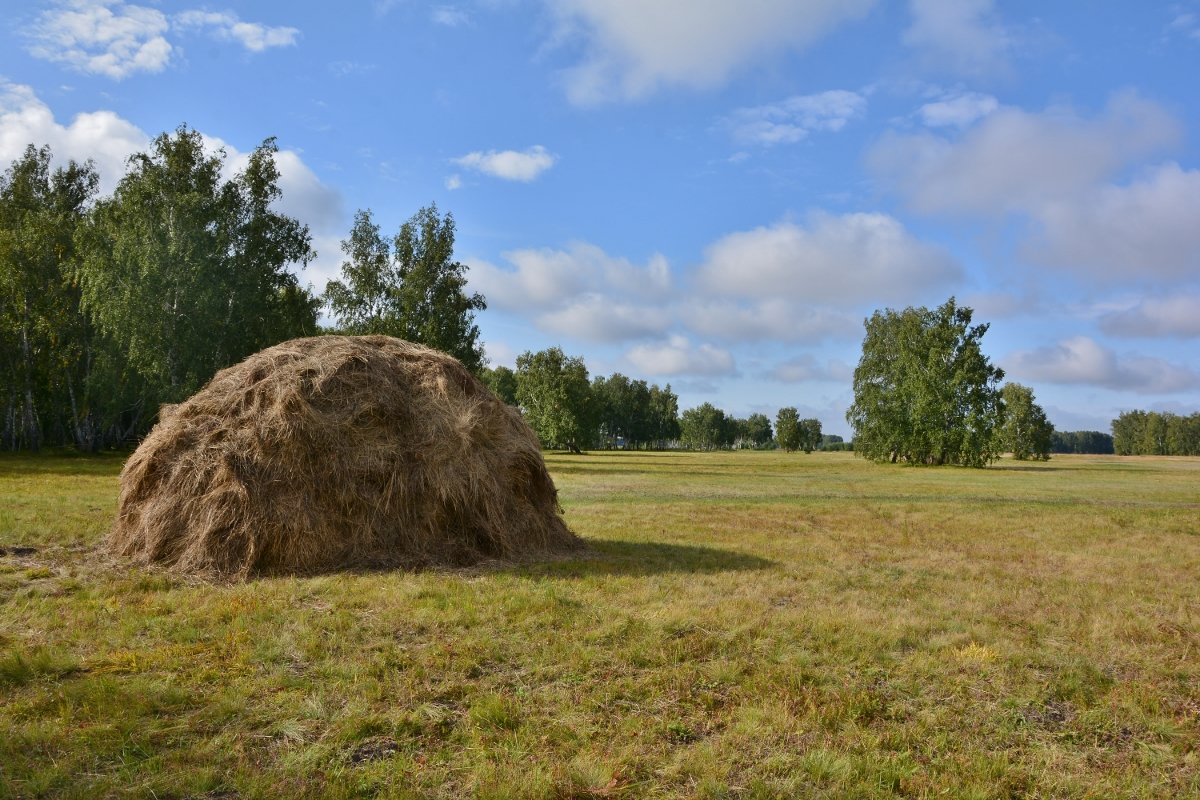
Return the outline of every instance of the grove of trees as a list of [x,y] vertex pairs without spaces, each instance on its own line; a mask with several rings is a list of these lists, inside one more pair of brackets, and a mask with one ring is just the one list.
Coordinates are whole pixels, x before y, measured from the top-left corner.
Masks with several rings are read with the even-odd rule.
[[323,296],[342,332],[352,334],[383,334],[427,345],[454,356],[474,373],[480,373],[486,362],[473,312],[486,309],[486,301],[480,293],[466,294],[466,266],[452,259],[456,227],[451,213],[441,217],[435,204],[421,209],[402,225],[393,240],[385,239],[369,210],[357,211],[349,239],[341,244],[347,259],[342,265],[342,280],[329,281]]
[[516,400],[527,421],[539,437],[544,446],[565,448],[578,453],[591,442],[598,410],[594,400],[586,366],[582,358],[566,356],[560,348],[554,347],[537,353],[525,352],[516,359]]
[[1000,449],[1011,453],[1015,460],[1037,459],[1049,460],[1054,430],[1042,408],[1035,403],[1032,389],[1017,383],[1008,383],[1000,390],[1004,405],[1003,422],[998,431]]
[[865,322],[866,334],[853,382],[854,400],[845,417],[854,429],[854,452],[876,461],[902,461],[914,464],[955,464],[980,467],[995,460],[1000,453],[997,431],[1003,421],[1003,399],[998,385],[1005,375],[983,354],[980,343],[989,325],[971,325],[973,310],[958,306],[953,297],[936,309],[910,307],[898,312],[890,309],[876,312]]
[[1175,413],[1134,410],[1121,413],[1112,423],[1112,439],[1114,452],[1119,455],[1168,455],[1191,456],[1200,455],[1200,412],[1184,416]]
[[[814,418],[800,419],[797,409],[793,407],[786,407],[779,410],[776,422],[776,438],[779,446],[787,451],[802,450],[806,453],[810,453],[815,449],[822,447],[824,440],[821,429],[821,422]],[[840,443],[840,437],[836,437]]]
[[707,402],[697,407],[685,410],[680,419],[680,440],[685,447],[698,450],[708,450],[730,446],[734,443],[737,433],[737,428],[733,419],[726,415],[724,411]]
[[38,449],[44,445],[70,444],[86,452],[132,440],[150,427],[161,404],[183,400],[220,369],[270,344],[316,331],[320,301],[298,284],[290,268],[313,257],[307,226],[272,209],[279,192],[274,140],[265,140],[250,156],[245,169],[227,179],[224,151],[206,152],[199,133],[183,126],[156,138],[149,149],[130,158],[127,172],[111,196],[96,200],[98,177],[90,162],[51,169],[52,151],[32,146],[0,176],[0,305],[0,440],[9,449]]

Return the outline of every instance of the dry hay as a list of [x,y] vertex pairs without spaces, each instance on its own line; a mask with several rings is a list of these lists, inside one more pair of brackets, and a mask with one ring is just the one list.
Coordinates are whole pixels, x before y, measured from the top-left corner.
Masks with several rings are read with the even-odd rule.
[[204,575],[243,578],[255,574],[311,573],[341,568],[459,566],[492,559],[508,560],[579,549],[581,543],[566,527],[535,435],[523,420],[454,359],[438,351],[385,336],[323,336],[290,341],[265,350],[217,374],[208,385],[184,403],[162,409],[159,422],[122,469],[118,517],[107,543],[111,551],[144,564]]

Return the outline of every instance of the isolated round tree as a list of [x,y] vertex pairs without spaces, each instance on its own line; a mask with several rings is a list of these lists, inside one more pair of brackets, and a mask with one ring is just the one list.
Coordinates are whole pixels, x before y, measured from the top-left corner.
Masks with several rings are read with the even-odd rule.
[[163,412],[158,424],[126,464],[122,473],[118,517],[108,542],[112,551],[140,562],[188,572],[231,577],[283,573],[309,573],[349,567],[456,565],[573,550],[581,543],[566,527],[535,435],[521,418],[448,354],[386,336],[325,336],[293,340],[267,349],[219,373],[197,395]]

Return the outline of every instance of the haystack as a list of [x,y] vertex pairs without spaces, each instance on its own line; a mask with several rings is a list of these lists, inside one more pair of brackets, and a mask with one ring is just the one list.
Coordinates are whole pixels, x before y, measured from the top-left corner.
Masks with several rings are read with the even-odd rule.
[[118,518],[107,542],[111,551],[142,563],[211,576],[243,578],[255,574],[310,573],[342,568],[457,566],[493,559],[509,560],[578,549],[581,545],[562,520],[555,487],[546,470],[536,437],[523,419],[449,355],[387,336],[323,336],[293,340],[270,348],[218,373],[207,386],[182,404],[163,408],[158,424],[125,465],[121,476]]

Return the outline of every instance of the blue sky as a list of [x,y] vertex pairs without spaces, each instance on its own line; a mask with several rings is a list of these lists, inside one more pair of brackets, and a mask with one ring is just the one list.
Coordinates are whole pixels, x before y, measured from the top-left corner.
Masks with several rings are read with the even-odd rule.
[[986,0],[490,0],[433,4],[408,0],[331,4],[76,1],[64,3],[5,3],[0,44],[0,158],[7,165],[31,142],[50,144],[59,158],[94,159],[109,190],[122,175],[124,158],[184,122],[227,149],[231,165],[269,135],[279,138],[285,209],[309,224],[320,256],[300,277],[320,290],[337,271],[354,210],[368,207],[389,234],[421,206],[434,202],[458,220],[457,254],[491,307],[477,318],[493,362],[511,365],[517,353],[554,345],[585,358],[593,374],[623,373],[674,386],[684,408],[709,400],[739,416],[792,404],[843,436],[864,319],[875,308],[938,304],[953,294],[991,325],[984,348],[1013,380],[1029,384],[1059,429],[1103,429],[1122,408],[1200,411],[1200,3],[990,2]]

